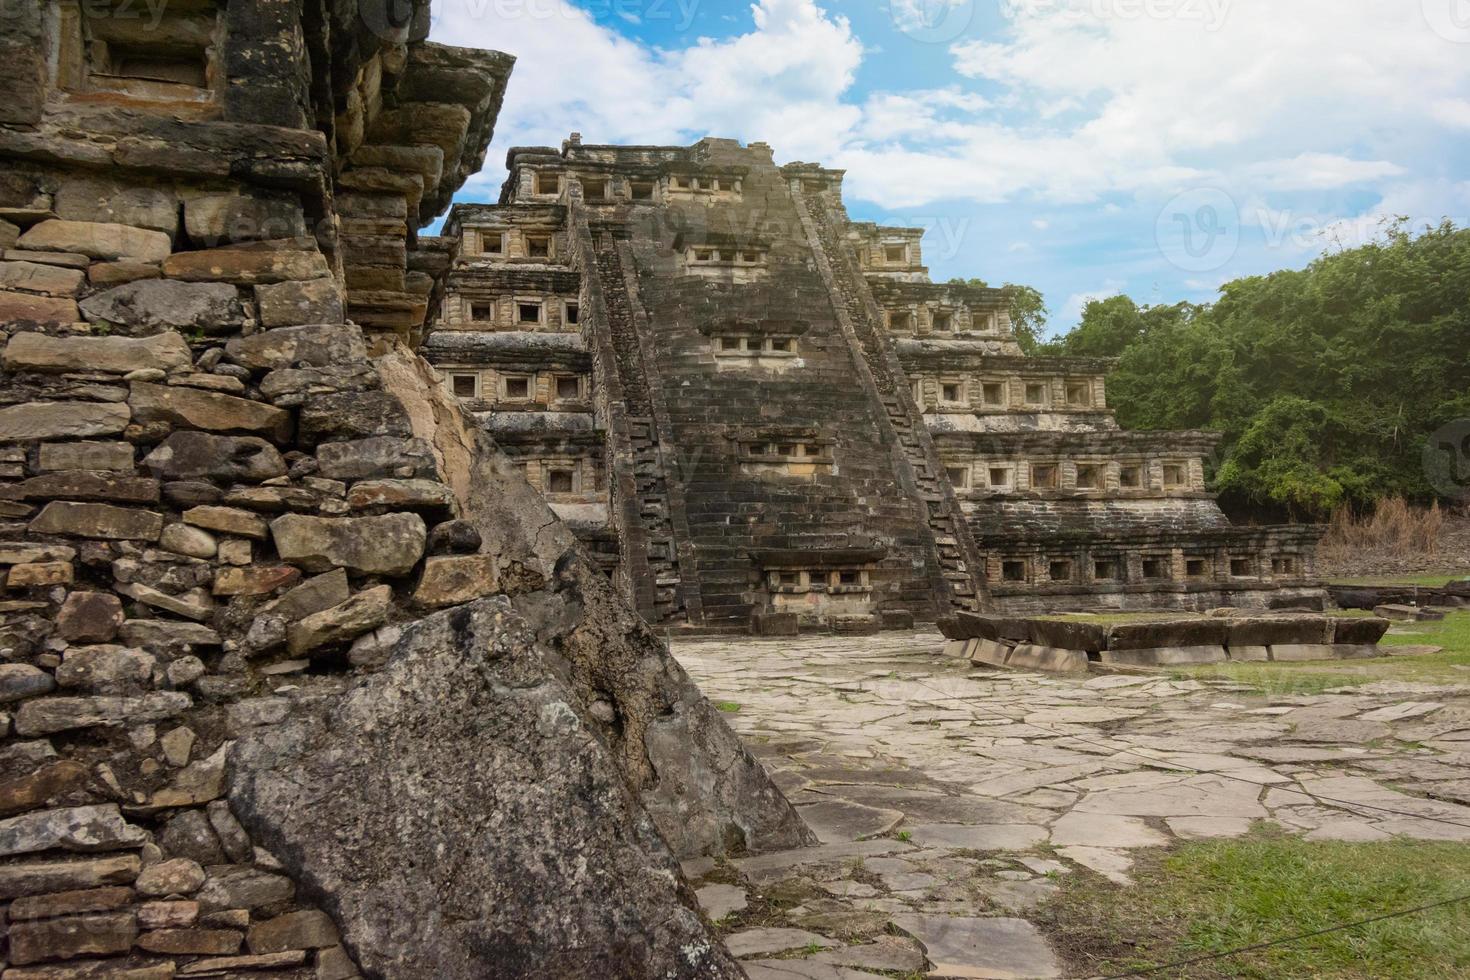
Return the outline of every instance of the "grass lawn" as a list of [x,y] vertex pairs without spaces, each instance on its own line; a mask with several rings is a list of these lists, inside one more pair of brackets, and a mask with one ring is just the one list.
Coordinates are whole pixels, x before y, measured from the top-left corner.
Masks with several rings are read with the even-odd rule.
[[[1136,885],[1125,889],[1080,871],[1062,877],[1062,892],[1045,906],[1037,919],[1077,976],[1108,976],[1253,945],[1470,894],[1470,845],[1396,841],[1369,843],[1307,842],[1274,829],[1260,829],[1240,840],[1190,842],[1168,852],[1143,853],[1132,874]],[[1470,978],[1470,901],[1442,908],[1186,967],[1160,971],[1154,976],[1174,978]]]
[[1323,661],[1299,663],[1230,663],[1178,669],[1172,673],[1179,678],[1228,680],[1257,687],[1271,694],[1311,694],[1337,687],[1353,686],[1381,680],[1396,680],[1429,683],[1470,684],[1470,610],[1448,614],[1444,621],[1396,625],[1394,629],[1406,632],[1386,634],[1382,642],[1384,646],[1427,645],[1444,647],[1440,653],[1423,656],[1390,657],[1363,661]]
[[1470,569],[1452,569],[1446,571],[1395,576],[1328,578],[1329,584],[1340,585],[1390,585],[1442,587],[1452,580],[1470,578]]

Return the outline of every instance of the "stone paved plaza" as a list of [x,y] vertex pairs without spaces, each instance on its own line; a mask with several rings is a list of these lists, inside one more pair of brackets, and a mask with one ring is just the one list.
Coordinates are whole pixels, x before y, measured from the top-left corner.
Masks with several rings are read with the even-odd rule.
[[710,917],[732,928],[728,943],[755,980],[858,980],[874,971],[925,972],[937,977],[1064,977],[1068,972],[1033,921],[1063,875],[1086,869],[1127,885],[1136,850],[1188,839],[1244,835],[1255,821],[1269,820],[1314,840],[1470,840],[1470,688],[1380,682],[1335,693],[1275,696],[1235,684],[1121,674],[1062,676],[993,671],[941,656],[944,639],[935,632],[874,636],[684,641],[673,646],[676,656],[756,752],[822,840],[822,846],[735,861],[738,876],[705,860],[685,865]]

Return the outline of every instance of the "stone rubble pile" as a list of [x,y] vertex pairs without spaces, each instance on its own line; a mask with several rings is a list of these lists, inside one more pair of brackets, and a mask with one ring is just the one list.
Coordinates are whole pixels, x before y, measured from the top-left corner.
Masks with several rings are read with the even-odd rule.
[[[580,976],[595,962],[610,976],[740,976],[700,917],[666,840],[683,856],[738,847],[791,846],[809,838],[799,819],[648,631],[617,622],[611,584],[591,580],[573,540],[527,486],[505,489],[493,447],[460,418],[403,351],[373,361],[361,328],[344,320],[339,287],[315,249],[290,240],[161,257],[125,228],[48,219],[21,235],[25,258],[0,262],[10,293],[55,302],[47,319],[8,317],[0,360],[0,709],[0,901],[10,902],[6,980],[86,976],[149,979],[229,974],[346,980],[363,964],[379,976],[513,976],[532,959]],[[116,285],[105,271],[118,262],[155,277]],[[387,391],[385,363],[407,372]],[[444,903],[459,893],[468,909],[448,914]]]
[[[0,751],[0,898],[10,904],[8,978],[94,975],[38,965],[79,957],[123,957],[131,980],[266,969],[278,976],[352,977],[357,971],[331,918],[303,894],[275,857],[254,845],[225,799],[231,742],[285,706],[257,696],[268,684],[315,669],[382,662],[384,630],[416,609],[433,609],[497,590],[497,571],[463,550],[479,543],[453,527],[453,497],[433,477],[432,455],[372,372],[360,329],[342,322],[340,292],[319,255],[290,243],[202,251],[176,263],[164,235],[107,223],[47,220],[30,227],[0,265],[6,316],[0,436],[4,627],[0,637],[0,725],[9,737]],[[190,269],[207,269],[212,282],[191,282]]]

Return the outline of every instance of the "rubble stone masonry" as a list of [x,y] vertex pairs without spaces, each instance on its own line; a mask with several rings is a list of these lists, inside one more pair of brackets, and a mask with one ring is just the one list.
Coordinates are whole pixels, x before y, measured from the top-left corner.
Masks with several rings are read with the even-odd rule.
[[[416,235],[482,161],[513,59],[427,43],[428,3],[185,0],[163,6],[51,0],[0,6],[0,527],[0,905],[4,910],[3,980],[196,977],[737,977],[742,975],[701,918],[676,861],[689,856],[796,846],[812,838],[788,803],[534,489],[413,353],[458,243]],[[587,353],[549,347],[522,402],[590,409],[590,392],[560,383],[588,373]],[[587,434],[568,430],[566,456],[581,460]],[[566,291],[556,276],[524,286],[542,296]]]

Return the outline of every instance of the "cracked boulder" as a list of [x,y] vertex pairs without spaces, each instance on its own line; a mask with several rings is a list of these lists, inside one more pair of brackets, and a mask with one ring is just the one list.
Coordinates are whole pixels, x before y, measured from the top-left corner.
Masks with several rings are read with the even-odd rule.
[[323,896],[342,930],[342,941],[368,977],[490,980],[530,976],[622,978],[737,978],[743,975],[702,919],[673,857],[553,663],[538,649],[533,632],[501,597],[440,612],[403,628],[385,666],[330,703],[302,703],[283,724],[257,730],[237,743],[232,752],[230,803],[243,824],[312,892]]

